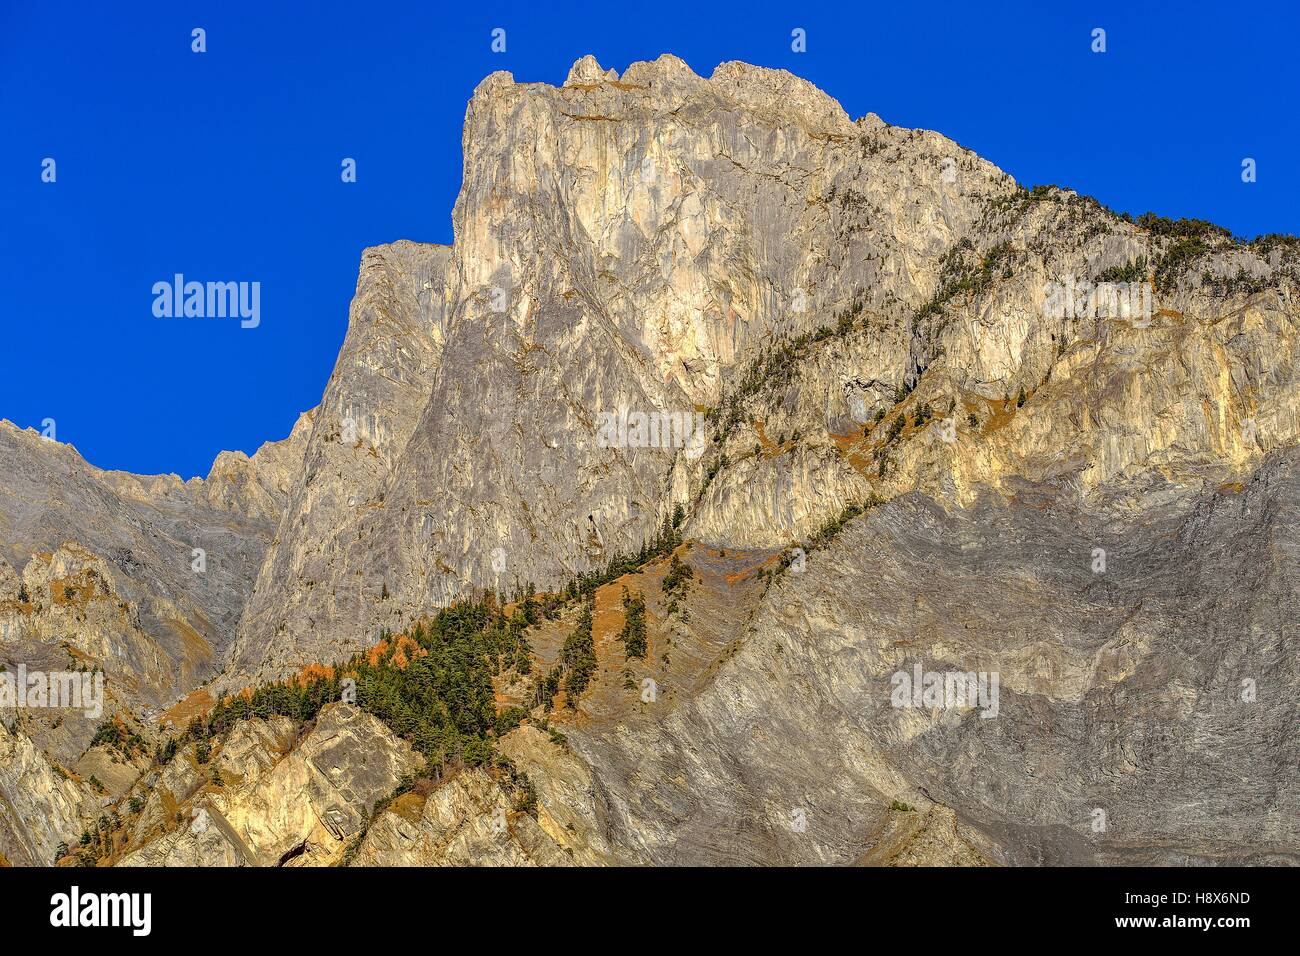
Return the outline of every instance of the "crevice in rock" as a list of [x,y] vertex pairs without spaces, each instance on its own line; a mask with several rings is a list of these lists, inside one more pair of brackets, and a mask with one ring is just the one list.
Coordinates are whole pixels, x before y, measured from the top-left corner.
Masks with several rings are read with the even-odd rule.
[[287,851],[281,856],[276,865],[278,867],[283,867],[291,860],[302,855],[306,852],[307,842],[303,841],[302,843]]

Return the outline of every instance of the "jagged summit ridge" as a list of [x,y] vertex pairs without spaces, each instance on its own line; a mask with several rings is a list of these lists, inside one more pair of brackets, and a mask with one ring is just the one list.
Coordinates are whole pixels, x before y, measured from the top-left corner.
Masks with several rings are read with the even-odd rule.
[[510,71],[497,71],[485,78],[474,91],[474,99],[506,93],[514,89],[529,91],[552,90],[563,96],[621,94],[674,109],[687,97],[707,91],[748,109],[781,112],[791,121],[812,122],[827,131],[847,126],[852,122],[838,102],[810,82],[786,70],[758,66],[739,61],[729,61],[719,64],[708,78],[698,75],[682,58],[666,53],[652,61],[638,61],[630,64],[621,76],[616,69],[605,69],[590,53],[575,61],[562,85],[557,87],[544,83],[518,83]]

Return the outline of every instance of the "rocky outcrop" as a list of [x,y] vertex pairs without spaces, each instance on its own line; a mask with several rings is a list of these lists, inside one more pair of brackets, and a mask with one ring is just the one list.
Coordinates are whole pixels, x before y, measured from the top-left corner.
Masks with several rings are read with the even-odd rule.
[[873,840],[872,850],[855,862],[862,866],[925,867],[948,866],[977,867],[990,865],[988,858],[968,840],[957,823],[955,813],[949,808],[933,805],[920,812],[916,808],[900,805],[892,808],[889,817],[878,837]]
[[49,865],[53,863],[59,843],[73,844],[82,830],[82,820],[95,812],[99,805],[89,787],[75,781],[64,771],[54,766],[26,735],[9,731],[5,721],[0,721],[0,853],[12,865]]
[[519,766],[525,768],[537,792],[537,822],[543,831],[562,848],[568,857],[580,866],[617,865],[629,861],[606,838],[602,820],[597,810],[601,792],[601,783],[594,775],[591,766],[564,747],[559,747],[534,725],[524,725],[505,737],[500,744],[502,752]]
[[314,724],[298,739],[291,721],[253,719],[240,724],[204,774],[190,749],[178,755],[161,773],[135,826],[134,847],[122,858],[121,865],[331,865],[340,861],[349,842],[365,832],[374,805],[390,795],[402,777],[415,773],[422,763],[406,743],[395,738],[376,718],[342,702],[323,709]]
[[508,797],[484,770],[475,768],[457,775],[425,796],[411,792],[396,799],[371,825],[351,865],[359,866],[571,866],[571,859],[528,813],[515,812]]
[[198,499],[214,508],[273,524],[277,522],[284,510],[301,472],[304,455],[316,415],[315,410],[301,413],[287,439],[263,444],[252,457],[238,451],[223,451],[217,457],[205,480],[193,479],[187,485]]
[[115,863],[126,866],[354,866],[572,865],[575,853],[555,840],[533,815],[520,809],[499,782],[483,768],[468,768],[436,783],[426,779],[394,796],[396,788],[421,772],[422,762],[377,719],[341,702],[324,707],[314,724],[303,728],[284,717],[242,720],[201,765],[194,746],[185,748],[161,770],[142,781],[143,805],[125,825],[131,834]]

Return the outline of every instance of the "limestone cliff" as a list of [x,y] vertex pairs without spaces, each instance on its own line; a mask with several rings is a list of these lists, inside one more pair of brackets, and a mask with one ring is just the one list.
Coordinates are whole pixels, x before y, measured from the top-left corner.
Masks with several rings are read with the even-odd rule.
[[[453,248],[401,246],[369,252],[353,306],[352,329],[323,404],[308,465],[242,622],[231,684],[284,675],[305,659],[335,659],[472,588],[549,587],[639,545],[678,503],[690,506],[689,535],[733,547],[779,546],[810,532],[852,500],[919,489],[964,504],[1008,476],[1072,478],[1083,492],[1157,468],[1190,481],[1205,468],[1244,471],[1296,437],[1294,246],[1237,246],[1219,236],[1196,246],[1195,266],[1154,277],[1157,263],[1188,251],[1184,241],[1128,222],[1066,189],[1024,190],[998,169],[935,133],[891,127],[872,115],[853,122],[831,98],[791,74],[729,62],[702,79],[674,56],[613,73],[584,58],[559,89],[495,73],[480,84],[466,111],[464,181],[455,209]],[[653,414],[710,410],[709,444],[703,455],[656,447],[600,447],[599,415],[631,409]],[[1134,265],[1152,305],[1149,317],[1054,314],[1046,301],[1052,284],[1089,282]],[[923,442],[889,440],[892,423],[922,406],[935,411]],[[330,442],[351,416],[362,423],[354,443]]]

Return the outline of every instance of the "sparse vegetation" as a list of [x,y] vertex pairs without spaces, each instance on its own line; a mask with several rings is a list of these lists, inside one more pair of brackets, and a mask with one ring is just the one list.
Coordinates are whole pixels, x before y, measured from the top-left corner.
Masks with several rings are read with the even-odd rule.
[[587,573],[570,580],[554,599],[556,603],[562,605],[569,604],[577,600],[590,598],[598,588],[614,581],[626,574],[637,572],[651,561],[670,553],[682,543],[682,537],[678,529],[686,514],[680,505],[675,508],[672,519],[667,519],[651,541],[644,544],[637,552],[627,555],[618,555],[611,559],[604,569]]
[[1212,289],[1217,294],[1253,294],[1262,291],[1271,285],[1270,275],[1266,272],[1261,274],[1254,274],[1247,271],[1242,265],[1235,274],[1228,276],[1217,276],[1207,271],[1202,274],[1202,285]]
[[690,584],[694,577],[694,570],[687,564],[683,562],[674,554],[670,562],[670,567],[662,582],[662,589],[664,594],[670,598],[666,609],[669,615],[685,615],[681,605]]
[[[706,421],[714,431],[714,441],[721,443],[744,418],[744,405],[748,399],[765,391],[783,388],[793,381],[801,362],[815,345],[848,335],[857,327],[857,319],[865,307],[865,296],[860,292],[855,294],[848,305],[834,314],[834,325],[822,325],[815,333],[804,332],[785,341],[776,343],[754,358],[717,408],[709,409],[705,414]],[[708,478],[717,472],[715,467]]]
[[671,595],[679,595],[683,593],[687,584],[694,578],[694,571],[690,566],[681,561],[677,556],[673,555],[670,562],[670,568],[662,583],[664,592]]
[[561,653],[561,665],[564,670],[563,684],[569,708],[575,707],[577,700],[589,684],[596,668],[596,662],[592,632],[593,604],[589,602],[583,606],[577,626],[565,641]]
[[886,436],[885,440],[887,444],[892,443],[899,437],[905,426],[905,416],[900,413],[890,424],[886,432]]
[[147,744],[143,737],[125,725],[109,718],[100,724],[90,742],[89,747],[103,746],[116,751],[129,760],[139,753],[146,752]]
[[1204,220],[1189,218],[1173,219],[1156,215],[1151,211],[1136,217],[1134,224],[1154,235],[1182,239],[1195,239],[1206,240],[1217,238],[1229,241],[1234,241],[1231,232],[1225,228]]
[[1211,250],[1211,246],[1202,238],[1180,238],[1167,248],[1156,264],[1155,273],[1156,287],[1160,289],[1168,288],[1176,277],[1188,269],[1193,262]]
[[976,255],[973,243],[965,237],[941,259],[939,283],[933,298],[918,310],[914,318],[918,321],[932,315],[941,314],[949,301],[958,296],[973,297],[983,293],[999,278],[1011,278],[1014,249],[1008,241],[994,246],[981,256]]
[[[1276,249],[1293,250],[1300,242],[1296,237],[1274,234],[1261,236],[1247,242],[1233,236],[1229,230],[1204,220],[1191,218],[1171,219],[1148,212],[1136,218],[1135,224],[1156,236],[1173,240],[1155,263],[1155,280],[1157,288],[1168,288],[1200,259],[1211,252],[1234,247],[1247,248],[1259,255],[1266,256]],[[1220,293],[1259,292],[1267,285],[1266,277],[1253,275],[1240,266],[1235,276],[1217,277],[1208,272],[1202,273],[1202,284],[1213,287]]]
[[1140,256],[1135,260],[1131,261],[1124,265],[1111,266],[1097,275],[1097,282],[1119,283],[1124,282],[1142,282],[1148,278],[1148,264],[1145,256]]
[[880,504],[884,500],[872,495],[864,502],[860,504],[855,503],[847,505],[837,517],[830,519],[819,528],[811,537],[809,543],[810,550],[816,548],[823,547],[836,537],[851,520],[865,513]]
[[[885,499],[873,494],[861,503],[852,503],[844,507],[838,516],[827,520],[804,544],[805,554],[824,547],[837,537],[852,520],[884,503]],[[776,564],[766,576],[770,582],[785,572],[794,562],[797,556],[795,549],[791,547],[782,552]]]

